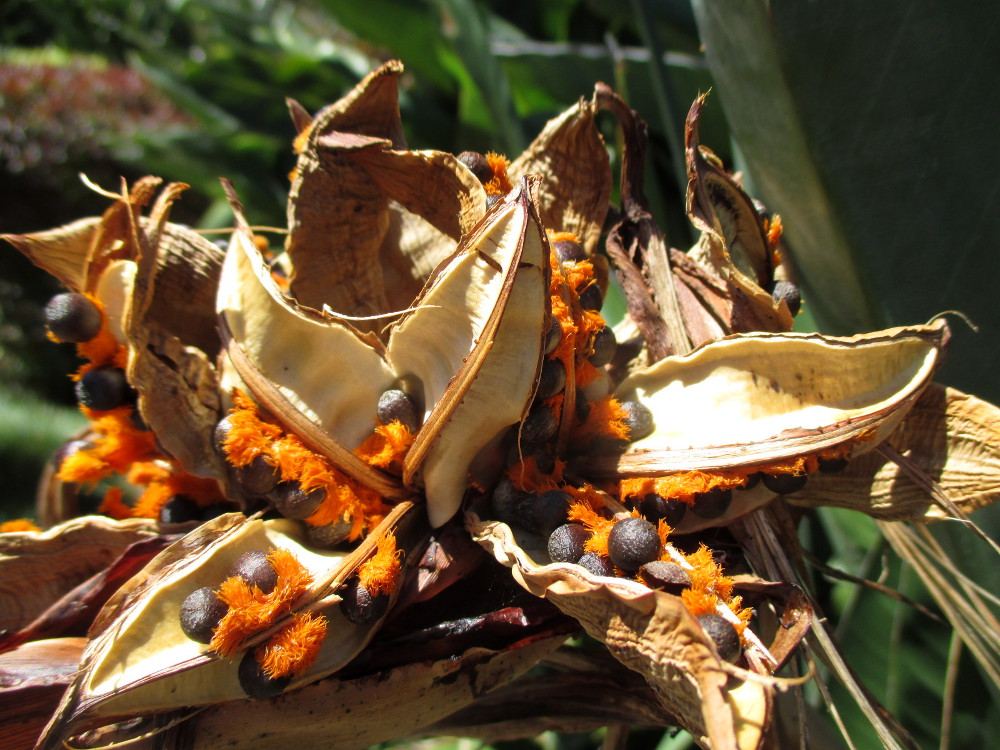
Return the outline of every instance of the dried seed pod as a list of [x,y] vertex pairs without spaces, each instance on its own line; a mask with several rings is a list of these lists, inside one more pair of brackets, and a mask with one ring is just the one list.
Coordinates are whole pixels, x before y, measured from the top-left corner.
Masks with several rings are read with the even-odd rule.
[[608,538],[608,548],[611,561],[618,568],[628,573],[636,573],[642,565],[658,558],[661,553],[661,543],[655,526],[647,520],[640,518],[627,518],[616,523]]
[[243,579],[249,584],[256,587],[264,594],[270,594],[278,583],[278,574],[268,557],[268,553],[263,550],[254,550],[244,553],[238,558],[229,574]]
[[567,523],[555,529],[549,537],[547,547],[549,556],[553,562],[565,562],[576,563],[585,553],[584,544],[591,537],[591,533],[583,525],[576,523]]
[[211,587],[202,587],[195,590],[184,599],[180,611],[180,625],[182,630],[187,637],[200,643],[207,644],[212,640],[214,630],[228,611],[228,606],[218,598],[215,590]]
[[56,338],[64,342],[79,343],[89,341],[97,335],[101,328],[102,318],[100,311],[85,295],[75,292],[55,295],[47,304],[44,310],[44,316],[47,328]]
[[708,613],[697,616],[697,620],[709,638],[713,642],[720,657],[725,661],[734,662],[739,658],[741,651],[740,638],[733,625],[724,617],[715,613]]

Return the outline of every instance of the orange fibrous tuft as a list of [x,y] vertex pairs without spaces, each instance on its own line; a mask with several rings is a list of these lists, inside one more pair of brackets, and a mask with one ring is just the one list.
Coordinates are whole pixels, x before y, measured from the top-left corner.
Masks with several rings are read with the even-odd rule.
[[601,436],[623,440],[627,440],[629,435],[629,429],[625,421],[627,415],[618,400],[611,396],[606,397],[589,402],[590,409],[585,421],[575,429],[572,443],[579,447],[586,447],[593,438]]
[[217,593],[219,598],[230,608],[214,631],[210,646],[212,650],[223,656],[233,656],[246,639],[275,623],[277,619],[289,611],[294,603],[308,588],[312,581],[312,574],[287,550],[277,548],[271,550],[267,556],[277,575],[277,582],[273,591],[265,595],[257,586],[252,586],[239,576],[232,576],[223,581]]
[[99,414],[90,411],[89,415],[94,417],[92,429],[100,435],[93,447],[78,451],[66,457],[60,466],[57,476],[62,481],[81,483],[95,483],[115,473],[124,473],[132,463],[149,458],[157,453],[155,439],[152,432],[137,429],[130,419],[131,407],[120,408]]
[[358,568],[358,581],[373,597],[383,594],[391,594],[395,589],[400,571],[403,554],[402,550],[397,549],[395,538],[390,532],[378,540],[376,553]]
[[689,505],[695,504],[695,495],[717,489],[731,489],[746,486],[747,478],[754,470],[737,469],[726,471],[713,471],[709,472],[697,470],[682,472],[656,477],[639,477],[623,479],[618,483],[621,498],[641,498],[653,493],[667,499],[676,499]]
[[368,438],[355,450],[355,454],[370,465],[382,468],[399,468],[409,448],[414,440],[414,436],[409,429],[397,419],[386,424],[378,424],[373,434]]
[[510,192],[512,188],[508,173],[509,161],[505,156],[494,152],[490,152],[486,154],[486,159],[493,173],[493,178],[484,185],[485,192],[489,195],[498,195],[503,196]]
[[132,508],[124,502],[124,496],[122,490],[118,487],[109,487],[105,493],[98,509],[98,513],[108,516],[116,520],[124,520],[132,517]]
[[543,473],[538,466],[534,456],[525,456],[519,461],[510,466],[507,471],[507,475],[518,490],[540,494],[551,490],[560,489],[566,462],[558,459],[554,461],[553,471],[549,474]]
[[733,624],[741,638],[746,629],[753,614],[753,610],[749,608],[742,608],[742,597],[738,596],[734,596],[729,599],[726,604],[739,620],[739,624]]
[[140,495],[131,513],[133,517],[146,518],[158,518],[162,508],[172,498],[178,495],[189,497],[202,507],[225,500],[216,482],[212,480],[193,476],[176,467],[172,462],[149,462],[136,462],[129,470],[127,477],[129,482],[146,487],[145,491]]
[[765,221],[765,229],[769,246],[773,251],[777,248],[781,239],[783,231],[783,227],[781,218],[778,214],[774,214],[769,221]]
[[298,677],[305,673],[315,662],[326,637],[328,621],[325,617],[311,612],[294,614],[290,623],[254,651],[255,658],[263,671],[273,679],[289,676]]
[[239,390],[234,390],[233,395],[234,405],[228,415],[229,427],[223,447],[229,461],[236,467],[248,466],[258,455],[268,455],[272,441],[281,436],[282,432],[280,427],[262,418],[255,403]]
[[10,520],[0,523],[0,533],[33,531],[41,531],[40,527],[29,519],[23,518]]
[[609,553],[608,548],[608,538],[615,525],[614,519],[606,519],[592,507],[589,503],[577,501],[569,506],[567,516],[570,521],[579,522],[589,530],[592,535],[585,543],[584,548],[586,552],[593,552],[607,557]]
[[718,598],[714,593],[692,589],[686,589],[681,592],[681,598],[684,605],[691,614],[696,616],[715,612]]
[[661,545],[664,549],[664,559],[672,560],[669,554],[666,550],[668,543],[668,537],[673,531],[672,527],[668,525],[664,519],[660,519],[657,524],[657,532]]
[[553,244],[557,242],[574,242],[579,243],[579,239],[575,233],[566,231],[548,231],[549,242]]

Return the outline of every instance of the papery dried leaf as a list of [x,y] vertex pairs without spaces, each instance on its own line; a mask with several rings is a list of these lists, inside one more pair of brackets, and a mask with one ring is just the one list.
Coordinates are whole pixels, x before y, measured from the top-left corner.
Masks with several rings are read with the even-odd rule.
[[16,631],[26,626],[69,590],[108,566],[132,543],[158,535],[154,525],[146,519],[118,521],[98,516],[86,516],[74,519],[40,532],[11,532],[0,535],[0,630]]
[[548,123],[528,148],[507,169],[512,182],[530,174],[542,175],[545,179],[539,185],[539,213],[543,227],[575,234],[589,257],[595,254],[608,209],[612,178],[606,146],[596,126],[595,117],[598,110],[595,100],[581,100]]
[[100,221],[99,217],[89,217],[51,230],[23,235],[15,234],[6,234],[1,237],[13,245],[37,266],[51,274],[67,287],[74,290],[82,290],[86,282],[86,273],[85,262],[87,253]]
[[[932,383],[918,399],[900,426],[889,435],[888,442],[927,475],[966,514],[997,501],[1000,495],[1000,408],[954,389]],[[881,520],[903,521],[937,520],[951,515],[936,504],[931,496],[900,467],[880,453],[869,453],[852,461],[845,470],[834,475],[817,475],[803,490],[788,497],[788,502],[806,507],[833,506],[858,510]]]

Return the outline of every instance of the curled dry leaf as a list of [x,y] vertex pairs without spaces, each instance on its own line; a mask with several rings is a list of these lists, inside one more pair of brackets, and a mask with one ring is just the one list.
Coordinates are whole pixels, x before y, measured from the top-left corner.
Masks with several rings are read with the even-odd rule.
[[[905,456],[934,483],[966,514],[997,501],[1000,497],[1000,411],[993,405],[959,391],[934,384],[924,391],[899,427],[889,435],[888,443]],[[851,462],[845,470],[837,475],[819,476],[800,493],[789,496],[789,502],[806,507],[825,506],[843,507],[860,511],[884,521],[929,521],[949,517],[950,513],[935,504],[931,496],[900,467],[881,453],[869,453]]]

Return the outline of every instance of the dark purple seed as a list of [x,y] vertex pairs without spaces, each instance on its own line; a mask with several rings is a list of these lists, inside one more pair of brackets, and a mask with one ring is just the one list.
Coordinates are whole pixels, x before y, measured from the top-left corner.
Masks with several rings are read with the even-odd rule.
[[613,564],[618,568],[630,574],[637,572],[642,565],[659,557],[661,553],[661,545],[656,526],[642,518],[629,517],[618,522],[612,529],[608,538],[609,555]]
[[576,389],[576,406],[575,408],[577,420],[581,423],[586,422],[592,408],[584,392],[580,389]]
[[734,626],[724,617],[716,613],[707,613],[697,616],[700,625],[714,645],[719,656],[723,660],[729,662],[735,662],[741,654],[741,645],[740,638]]
[[764,475],[760,472],[757,472],[746,477],[747,481],[745,485],[736,489],[740,490],[750,490],[758,485]]
[[588,361],[595,367],[601,367],[610,363],[614,357],[617,347],[617,341],[613,330],[610,327],[606,326],[596,332],[591,342],[592,354],[588,357]]
[[414,402],[406,392],[398,389],[386,390],[380,397],[377,406],[377,416],[382,424],[387,424],[393,421],[398,421],[408,428],[411,433],[416,433],[420,427],[421,421]]
[[498,483],[492,495],[492,504],[496,519],[509,525],[523,525],[531,522],[532,516],[531,512],[533,493],[529,499],[529,494],[517,489],[510,478],[505,476]]
[[655,493],[649,493],[640,501],[639,508],[641,515],[651,522],[655,523],[662,520],[670,526],[676,528],[682,521],[688,508],[687,504],[675,498],[667,499]]
[[561,240],[554,243],[552,248],[560,262],[577,262],[585,259],[585,254],[581,244],[573,240]]
[[771,285],[770,292],[773,298],[776,302],[784,299],[788,307],[790,312],[793,316],[797,314],[801,307],[801,294],[798,286],[791,282],[786,280],[777,280]]
[[309,543],[314,546],[330,549],[336,546],[345,540],[349,535],[353,524],[349,521],[345,521],[341,520],[330,524],[319,526],[306,525],[306,533]]
[[213,431],[213,444],[220,455],[225,456],[224,443],[228,436],[231,423],[228,416],[220,420],[216,425]]
[[655,427],[652,412],[644,405],[636,401],[623,401],[620,405],[624,413],[624,422],[629,430],[629,441],[635,442],[651,435]]
[[554,438],[558,429],[558,422],[552,410],[541,405],[537,405],[532,408],[522,424],[520,432],[521,441],[531,446],[535,446],[549,442]]
[[159,522],[166,524],[177,524],[201,520],[201,511],[197,503],[192,498],[182,495],[175,495],[162,506],[159,515]]
[[367,589],[355,577],[348,581],[339,593],[342,598],[341,609],[345,617],[352,623],[365,625],[374,623],[384,615],[388,608],[390,597],[386,594],[381,594],[373,598]]
[[577,564],[596,576],[614,577],[614,567],[609,558],[594,552],[588,552],[578,559]]
[[567,523],[557,528],[550,534],[547,545],[548,554],[553,562],[560,562],[575,563],[585,554],[584,544],[593,535],[583,525],[576,523]]
[[780,474],[776,475],[764,474],[762,480],[765,486],[770,490],[778,494],[790,494],[800,490],[806,485],[809,476],[805,474]]
[[322,488],[314,489],[308,492],[304,491],[298,482],[283,482],[278,484],[269,496],[273,505],[284,517],[295,520],[302,520],[315,513],[326,497],[326,491]]
[[566,381],[566,371],[562,362],[558,359],[546,359],[543,364],[536,393],[536,399],[546,399],[561,393],[565,387]]
[[464,151],[457,155],[457,159],[465,165],[481,183],[485,184],[494,178],[494,172],[487,159],[482,153],[471,151]]
[[120,368],[109,366],[103,366],[87,371],[76,384],[75,389],[76,396],[79,402],[88,408],[97,411],[108,411],[124,405],[130,402],[133,396],[124,373]]
[[567,514],[571,496],[563,490],[551,490],[539,495],[532,508],[533,512],[534,526],[538,533],[547,537],[558,527],[567,523]]
[[283,692],[289,685],[292,679],[291,675],[276,678],[272,678],[262,669],[255,656],[254,650],[246,652],[238,668],[238,677],[241,687],[250,699],[261,700],[277,696]]
[[58,469],[66,458],[80,451],[89,449],[94,447],[94,443],[81,439],[75,439],[67,442],[60,446],[53,455],[52,460],[52,465]]
[[732,493],[730,489],[716,488],[707,492],[696,494],[691,511],[703,519],[714,519],[723,515],[729,507],[732,501]]
[[271,593],[277,585],[278,575],[264,550],[254,550],[242,554],[235,562],[230,574],[241,578],[252,586],[256,586],[262,593],[267,594]]
[[250,495],[265,495],[274,490],[278,484],[280,477],[274,466],[271,465],[263,455],[257,455],[249,465],[234,468],[234,475],[238,483]]
[[666,589],[671,590],[685,588],[691,586],[691,579],[688,571],[676,563],[662,560],[655,560],[642,565],[639,570],[639,575],[646,584],[652,588]]
[[819,461],[818,470],[823,473],[838,473],[846,469],[849,460],[845,458],[836,458],[828,459],[820,458]]
[[189,639],[205,644],[211,641],[214,630],[228,611],[228,606],[219,598],[211,587],[202,587],[191,592],[182,603],[180,611],[180,623],[182,630]]
[[544,342],[543,354],[547,356],[553,353],[560,343],[562,336],[562,328],[558,320],[553,317],[547,330]]
[[142,416],[137,404],[136,406],[134,406],[130,415],[129,416],[129,420],[131,424],[136,430],[143,431],[148,431],[150,428]]
[[44,311],[45,321],[49,331],[62,342],[81,343],[91,340],[100,332],[102,317],[98,308],[83,294],[72,292],[55,295],[47,304]]
[[579,297],[579,303],[584,310],[599,311],[603,304],[603,296],[597,282],[591,284],[581,291]]

